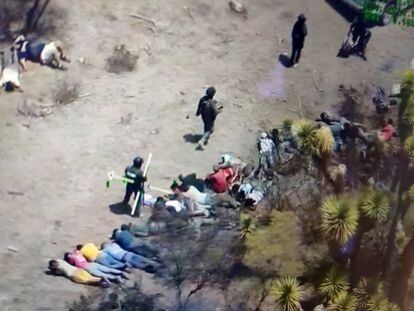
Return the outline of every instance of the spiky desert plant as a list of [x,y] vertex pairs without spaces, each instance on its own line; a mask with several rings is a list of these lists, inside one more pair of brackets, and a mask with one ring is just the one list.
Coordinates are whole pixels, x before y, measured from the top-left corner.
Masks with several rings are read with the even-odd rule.
[[379,283],[375,291],[371,296],[368,302],[367,306],[367,310],[370,311],[378,311],[383,310],[387,307],[389,303],[385,295],[384,290],[384,285],[383,283]]
[[315,130],[315,126],[314,122],[311,121],[306,119],[303,119],[296,121],[293,126],[296,133],[297,140],[300,151],[305,154],[310,155],[314,154],[314,142]]
[[314,131],[313,140],[313,148],[315,155],[316,155],[321,158],[329,156],[331,156],[334,150],[335,141],[331,131],[328,127],[324,126],[322,126]]
[[400,128],[400,136],[403,141],[411,134],[414,122],[414,70],[410,70],[405,72],[402,79],[401,88],[401,102],[399,106]]
[[355,297],[353,295],[346,292],[341,292],[338,296],[333,299],[333,300],[328,306],[327,310],[330,311],[360,311],[360,309],[357,309],[357,301]]
[[400,311],[400,309],[397,304],[391,303],[389,302],[384,308],[384,309],[379,310],[381,311]]
[[334,196],[326,198],[322,205],[321,211],[322,215],[322,223],[321,228],[327,237],[342,244],[346,242],[349,238],[355,234],[358,224],[358,211],[355,202],[349,198]]
[[388,196],[386,192],[382,191],[378,191],[370,189],[362,198],[360,206],[362,214],[368,218],[380,223],[384,222],[387,218],[390,208],[390,204]]
[[363,278],[362,278],[353,290],[354,295],[356,298],[358,309],[359,310],[366,310],[368,306],[371,297],[370,294],[370,290],[369,285],[367,279]]
[[346,276],[340,270],[336,268],[332,268],[325,276],[321,284],[318,289],[319,293],[323,295],[326,299],[332,301],[343,293],[346,293],[349,288],[349,283]]
[[254,231],[254,227],[252,219],[250,216],[241,216],[240,225],[240,235],[241,239],[244,239],[250,234]]
[[285,119],[282,123],[282,128],[285,130],[290,130],[291,126],[292,128],[293,123],[294,123],[292,119]]
[[412,185],[411,185],[409,189],[405,192],[404,197],[405,199],[411,201],[409,202],[413,202],[414,200],[414,184]]
[[279,305],[282,310],[287,311],[297,311],[301,309],[300,302],[304,295],[303,290],[296,278],[290,277],[283,277],[275,283],[272,289],[273,294],[275,299]]
[[404,149],[405,151],[410,157],[412,160],[414,157],[414,135],[411,135],[405,140],[404,145]]

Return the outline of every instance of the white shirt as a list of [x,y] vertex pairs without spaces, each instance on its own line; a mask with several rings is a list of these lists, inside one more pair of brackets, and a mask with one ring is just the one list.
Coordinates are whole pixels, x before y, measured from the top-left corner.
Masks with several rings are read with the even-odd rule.
[[183,193],[184,196],[193,200],[200,204],[206,204],[207,200],[207,193],[203,193],[193,186],[189,186],[189,190]]
[[173,207],[178,214],[183,208],[184,208],[182,204],[177,200],[170,200],[165,203],[167,207]]
[[52,61],[58,52],[56,45],[54,42],[49,42],[51,43],[46,44],[43,49],[41,53],[40,57],[43,62],[48,63]]
[[76,267],[61,259],[57,259],[56,261],[58,262],[59,267],[67,277],[72,277],[78,269]]
[[16,86],[20,87],[19,76],[19,71],[15,68],[9,67],[5,67],[3,70],[0,80],[0,84],[2,87],[5,83],[10,82],[11,82]]
[[260,153],[263,153],[268,152],[272,153],[275,147],[275,146],[272,140],[268,138],[264,138],[266,139],[260,139]]
[[252,199],[254,202],[253,206],[254,205],[256,205],[262,201],[264,197],[264,194],[261,192],[257,190],[254,190],[246,196],[246,199]]

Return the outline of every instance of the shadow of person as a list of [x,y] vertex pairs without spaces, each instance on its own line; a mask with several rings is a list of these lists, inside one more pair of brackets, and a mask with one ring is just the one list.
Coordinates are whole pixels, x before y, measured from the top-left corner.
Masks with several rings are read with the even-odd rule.
[[279,55],[279,61],[283,66],[287,68],[291,68],[292,66],[290,59],[287,54],[282,53],[280,54]]
[[199,142],[202,137],[202,135],[198,134],[187,134],[183,135],[184,142],[185,141],[189,143],[195,144]]
[[130,211],[130,209],[129,205],[127,206],[121,202],[117,203],[116,203],[109,205],[109,208],[111,212],[117,215],[129,215]]

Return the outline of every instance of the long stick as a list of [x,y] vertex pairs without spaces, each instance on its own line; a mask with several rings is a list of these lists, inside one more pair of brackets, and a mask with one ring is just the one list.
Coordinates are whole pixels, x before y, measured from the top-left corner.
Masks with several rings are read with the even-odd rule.
[[153,19],[137,14],[133,13],[131,13],[130,16],[136,18],[152,23],[154,26],[158,28],[158,26],[157,22]]
[[161,193],[168,194],[172,194],[172,191],[167,190],[165,189],[150,185],[148,185],[148,188],[151,190],[157,191]]
[[[131,213],[131,215],[132,217],[135,213],[138,203],[139,202],[140,202],[143,195],[144,184],[143,184],[139,195],[136,196],[134,201]],[[150,153],[148,157],[148,159],[144,170],[144,174],[143,177],[145,178],[147,174],[152,157],[152,153]]]

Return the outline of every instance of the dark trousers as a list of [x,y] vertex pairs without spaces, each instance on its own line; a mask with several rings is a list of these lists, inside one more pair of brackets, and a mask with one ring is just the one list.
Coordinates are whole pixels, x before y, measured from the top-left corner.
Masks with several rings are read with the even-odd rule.
[[199,142],[200,146],[202,144],[206,145],[207,144],[210,137],[214,131],[214,121],[204,121],[204,134],[200,140]]
[[292,53],[290,59],[290,61],[292,65],[298,63],[300,59],[302,49],[303,48],[299,46],[299,47],[294,44],[292,46]]
[[132,193],[134,193],[134,197],[136,197],[138,195],[139,187],[136,185],[128,183],[126,186],[126,190],[125,195],[123,201],[124,204],[128,204]]

